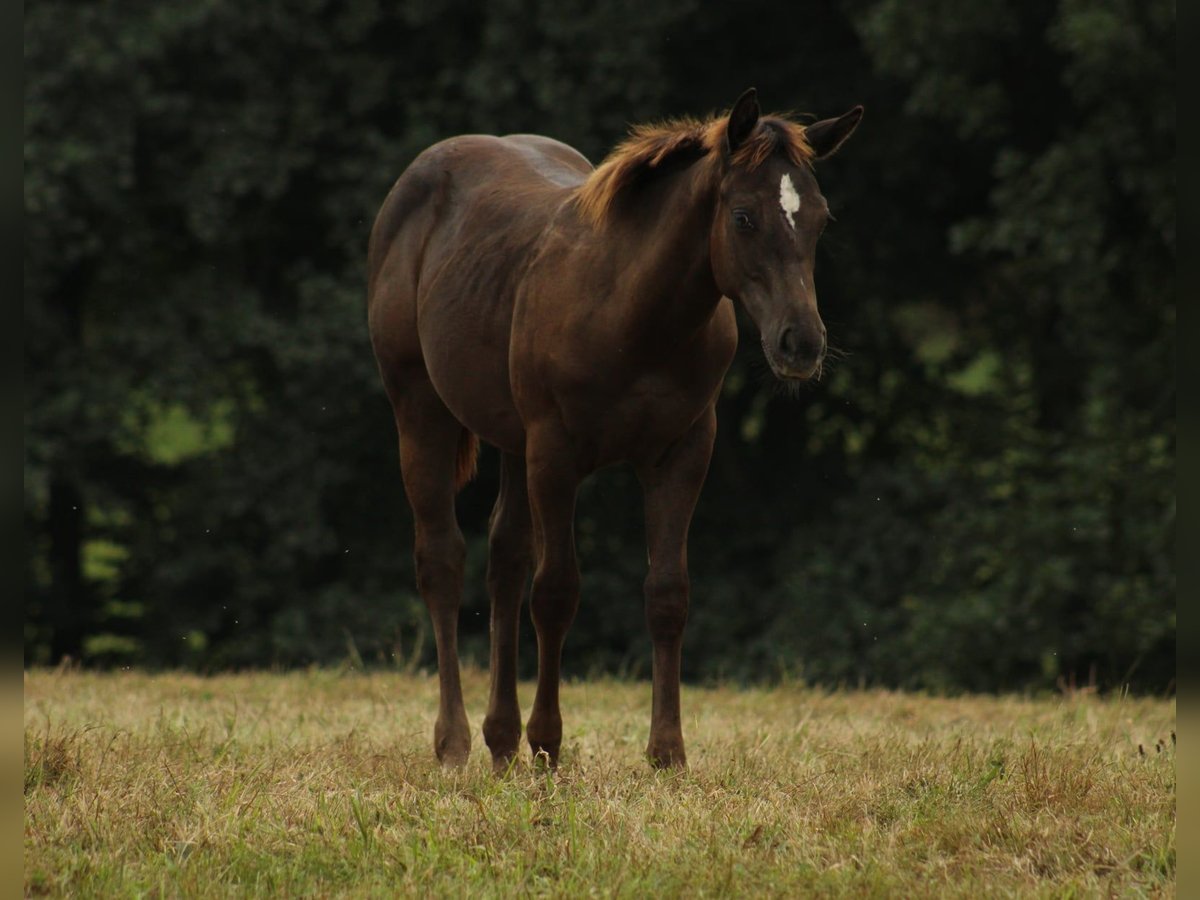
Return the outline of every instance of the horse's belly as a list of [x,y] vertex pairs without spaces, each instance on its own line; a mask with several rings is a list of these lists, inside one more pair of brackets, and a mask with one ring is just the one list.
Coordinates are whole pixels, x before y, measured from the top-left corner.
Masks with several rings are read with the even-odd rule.
[[491,376],[481,373],[469,380],[458,378],[442,381],[434,380],[435,387],[446,406],[464,426],[483,440],[505,452],[520,455],[524,453],[524,429],[509,392],[495,390],[494,386],[507,373]]
[[427,373],[440,398],[460,422],[483,440],[509,453],[523,453],[524,430],[512,398],[508,365],[508,345],[511,316],[479,296],[457,300],[445,296],[438,299],[436,314],[419,314],[418,329]]

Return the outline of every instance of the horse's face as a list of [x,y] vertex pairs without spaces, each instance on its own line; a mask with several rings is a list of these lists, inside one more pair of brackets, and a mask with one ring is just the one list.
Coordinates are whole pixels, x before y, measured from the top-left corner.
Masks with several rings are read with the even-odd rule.
[[765,356],[776,376],[785,379],[809,379],[820,372],[826,347],[826,330],[819,314],[813,276],[813,264],[817,242],[829,217],[828,207],[810,170],[776,157],[752,172],[731,170],[724,180],[712,237],[714,272],[721,292],[741,302],[758,327]]
[[[711,257],[718,288],[724,294],[741,302],[759,329],[764,353],[776,377],[802,381],[820,375],[826,348],[826,330],[818,311],[813,266],[817,242],[829,218],[829,209],[809,165],[794,163],[786,153],[775,154],[754,168],[730,163],[724,169],[711,236]],[[830,154],[852,132],[862,114],[859,107],[842,117],[808,126],[806,134],[816,160]],[[729,117],[728,139],[732,152],[752,132],[758,121],[757,104],[751,95],[752,110],[744,110],[745,94]]]

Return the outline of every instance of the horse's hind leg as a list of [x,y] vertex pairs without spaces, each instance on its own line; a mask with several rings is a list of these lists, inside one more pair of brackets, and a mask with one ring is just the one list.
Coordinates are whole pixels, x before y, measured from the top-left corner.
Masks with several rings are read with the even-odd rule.
[[435,754],[444,765],[462,766],[468,758],[471,739],[462,696],[457,648],[457,623],[462,594],[465,546],[456,518],[454,505],[459,448],[464,436],[463,426],[450,414],[422,372],[392,398],[399,435],[401,469],[407,496],[414,515],[415,535],[414,553],[418,588],[431,616],[437,649],[440,701],[434,736]]
[[526,729],[527,738],[535,758],[543,755],[551,767],[557,766],[562,734],[562,722],[559,701],[561,655],[565,636],[578,608],[580,580],[575,551],[573,524],[576,494],[579,478],[567,437],[553,427],[529,431],[526,450],[526,468],[537,565],[532,584],[530,605],[538,643],[538,679],[533,707]]
[[521,733],[520,709],[517,697],[517,652],[520,608],[531,563],[531,524],[526,482],[525,462],[523,457],[504,454],[501,466],[501,487],[490,522],[487,579],[491,603],[491,691],[488,709],[483,725],[483,735],[492,755],[495,772],[501,773],[507,770],[517,752]]

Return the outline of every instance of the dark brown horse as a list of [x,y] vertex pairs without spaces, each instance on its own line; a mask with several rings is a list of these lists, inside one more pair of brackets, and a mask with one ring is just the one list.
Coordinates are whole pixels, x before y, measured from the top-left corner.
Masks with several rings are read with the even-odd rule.
[[479,437],[502,451],[501,488],[491,519],[487,579],[491,602],[491,693],[482,731],[498,772],[517,754],[521,728],[516,679],[518,615],[532,564],[531,610],[538,641],[538,685],[526,732],[532,750],[556,766],[562,735],[559,695],[561,649],[580,597],[573,524],[577,486],[587,474],[610,463],[631,462],[643,484],[649,564],[644,587],[646,617],[653,646],[652,716],[647,754],[655,766],[685,765],[679,694],[680,652],[689,599],[686,544],[689,524],[708,466],[716,428],[715,403],[738,339],[733,302],[740,302],[758,326],[766,359],[778,378],[804,380],[820,375],[826,342],[812,278],[815,246],[829,213],[810,166],[835,151],[861,120],[862,108],[805,127],[782,117],[762,117],[753,89],[739,99],[727,117],[640,127],[597,168],[565,144],[534,135],[455,137],[423,151],[396,182],[373,224],[369,252],[369,320],[372,343],[397,425],[403,480],[414,516],[417,585],[432,617],[438,656],[441,701],[434,734],[435,753],[445,764],[462,765],[472,743],[461,692],[456,634],[464,569],[464,542],[455,517],[454,494],[473,474]]

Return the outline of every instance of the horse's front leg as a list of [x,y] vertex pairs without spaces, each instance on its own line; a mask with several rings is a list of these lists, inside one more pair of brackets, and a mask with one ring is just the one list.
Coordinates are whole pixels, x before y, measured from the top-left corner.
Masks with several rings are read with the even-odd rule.
[[644,491],[649,570],[644,586],[646,619],[653,646],[652,718],[646,756],[655,768],[686,767],[680,708],[680,674],[682,642],[689,604],[689,583],[687,567],[687,534],[694,509],[707,472],[716,430],[715,410],[710,408],[659,462],[637,469]]
[[530,429],[527,439],[526,456],[527,485],[532,523],[536,566],[530,596],[530,606],[538,644],[538,677],[534,703],[526,729],[526,735],[535,758],[543,754],[551,767],[557,766],[562,734],[562,722],[559,701],[561,653],[565,636],[578,608],[580,581],[575,552],[573,525],[576,495],[579,481],[578,469],[568,441],[557,428]]

